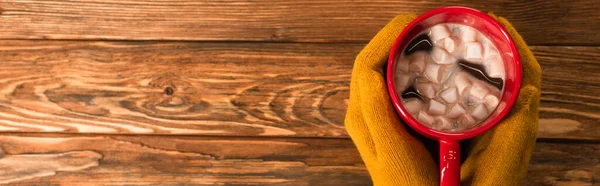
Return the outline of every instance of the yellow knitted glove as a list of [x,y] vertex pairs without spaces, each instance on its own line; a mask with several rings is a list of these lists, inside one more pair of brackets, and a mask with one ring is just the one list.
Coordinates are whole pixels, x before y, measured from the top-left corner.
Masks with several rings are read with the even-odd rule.
[[[346,129],[357,147],[375,185],[439,185],[439,169],[430,153],[422,142],[409,134],[402,124],[391,103],[384,78],[383,73],[389,52],[396,38],[405,26],[417,16],[413,14],[398,15],[380,31],[359,54],[355,61],[350,88],[350,100],[345,121]],[[519,185],[525,176],[537,133],[538,123],[538,109],[540,96],[541,78],[541,70],[539,65],[524,41],[508,21],[503,18],[490,14],[500,22],[510,33],[517,45],[523,65],[523,74],[522,87],[517,101],[508,116],[494,128],[471,141],[470,152],[462,152],[468,155],[461,167],[461,185]]]

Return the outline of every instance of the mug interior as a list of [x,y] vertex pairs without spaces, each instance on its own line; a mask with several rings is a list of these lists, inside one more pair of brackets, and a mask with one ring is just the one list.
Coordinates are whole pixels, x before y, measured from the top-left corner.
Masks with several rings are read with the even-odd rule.
[[[436,138],[442,138],[452,136],[462,138],[469,138],[477,135],[492,127],[502,119],[509,111],[517,97],[520,87],[521,73],[520,75],[521,66],[519,56],[513,41],[507,31],[496,22],[493,18],[482,12],[470,8],[462,7],[445,7],[432,10],[420,16],[408,25],[398,38],[390,54],[388,65],[388,88],[396,109],[404,120],[413,128],[428,136]],[[483,121],[477,126],[466,131],[454,132],[448,132],[438,131],[422,125],[410,114],[405,109],[394,87],[394,77],[397,55],[402,55],[402,52],[408,43],[420,33],[424,30],[441,23],[452,23],[470,26],[478,30],[486,36],[496,47],[501,55],[504,64],[505,72],[504,86],[500,102],[496,109]]]

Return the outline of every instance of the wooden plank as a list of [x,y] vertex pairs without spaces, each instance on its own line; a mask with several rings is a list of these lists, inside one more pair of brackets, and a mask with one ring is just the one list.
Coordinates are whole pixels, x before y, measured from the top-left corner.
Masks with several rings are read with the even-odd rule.
[[0,39],[94,39],[127,40],[214,40],[239,41],[243,40],[264,41],[309,42],[366,42],[382,27],[397,14],[413,12],[420,14],[433,8],[452,5],[463,5],[487,11],[494,11],[499,15],[508,18],[521,33],[529,44],[540,45],[599,45],[600,41],[597,32],[600,28],[600,4],[594,1],[562,1],[558,0],[508,1],[499,0],[487,1],[470,0],[458,2],[453,1],[443,2],[435,1],[383,0],[375,2],[368,0],[349,1],[335,0],[306,1],[284,0],[272,0],[250,1],[239,0],[225,1],[169,1],[109,0],[51,1],[4,0],[0,4]]
[[600,129],[600,94],[600,74],[596,73],[600,71],[600,47],[539,47],[533,47],[534,54],[542,66],[542,99],[540,111],[540,129],[539,136],[546,138],[599,139]]
[[0,143],[6,154],[0,160],[0,183],[48,185],[60,184],[105,185],[139,184],[170,185],[192,184],[203,185],[225,184],[290,185],[305,185],[345,183],[356,185],[365,185],[371,182],[362,165],[356,150],[349,139],[334,140],[317,140],[289,139],[267,139],[193,138],[105,136],[101,137],[31,137],[1,136]]
[[[0,183],[31,185],[77,184],[88,185],[112,185],[135,184],[174,185],[188,184],[199,185],[229,184],[260,185],[370,185],[370,178],[351,140],[347,139],[273,138],[180,137],[138,136],[31,136],[1,135],[0,146],[4,153],[0,160]],[[600,172],[598,164],[600,153],[600,144],[591,144],[537,143],[526,180],[526,185],[593,185]]]
[[539,186],[544,185],[567,185],[590,186],[597,186],[600,173],[600,148],[599,144],[565,143],[542,143],[538,142],[533,152],[525,182],[525,185]]
[[[112,42],[26,41],[2,40],[0,44],[0,125],[0,131],[11,132],[123,133],[188,134],[250,136],[260,135],[279,136],[286,135],[347,137],[343,122],[347,105],[350,76],[354,57],[363,46],[359,44],[304,44],[262,43]],[[600,139],[600,97],[595,93],[600,91],[600,73],[600,66],[598,62],[600,47],[532,47],[543,68],[543,92],[540,137],[549,138]]]

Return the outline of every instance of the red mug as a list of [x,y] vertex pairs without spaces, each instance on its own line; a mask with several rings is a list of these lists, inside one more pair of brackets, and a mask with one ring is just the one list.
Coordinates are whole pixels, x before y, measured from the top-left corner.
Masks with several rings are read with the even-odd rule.
[[[447,186],[458,186],[460,182],[460,140],[471,138],[480,135],[493,127],[501,121],[509,112],[518,97],[521,81],[521,62],[517,48],[512,38],[503,26],[502,26],[492,17],[481,11],[466,7],[451,6],[434,9],[419,16],[405,27],[396,40],[393,46],[388,59],[387,76],[387,87],[395,109],[407,124],[421,134],[432,139],[438,140],[440,144],[440,185]],[[440,23],[452,23],[461,24],[473,27],[488,37],[498,50],[504,62],[505,74],[504,87],[500,101],[496,109],[489,115],[487,119],[481,122],[477,127],[458,132],[446,132],[435,130],[423,125],[405,109],[396,91],[394,78],[397,55],[401,55],[403,50],[410,41],[413,38],[426,29]]]

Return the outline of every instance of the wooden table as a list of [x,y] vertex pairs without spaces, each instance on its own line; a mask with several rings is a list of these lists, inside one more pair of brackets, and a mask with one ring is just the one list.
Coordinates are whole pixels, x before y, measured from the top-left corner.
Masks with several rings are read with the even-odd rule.
[[354,57],[376,32],[397,14],[411,12],[420,13],[444,5],[465,5],[487,11],[493,11],[511,21],[530,46],[543,68],[543,81],[539,136],[526,179],[526,185],[600,185],[600,33],[600,4],[596,1],[569,1],[547,0],[523,1],[479,1],[451,2],[391,0],[357,0],[348,2],[333,0],[297,1],[293,0],[221,1],[163,1],[105,0],[49,1],[2,0],[0,7],[0,182],[19,185],[96,185],[146,184],[167,185],[191,184],[198,185],[226,184],[281,185],[371,185],[370,179],[356,149],[344,129],[343,121],[349,92],[349,82]]

